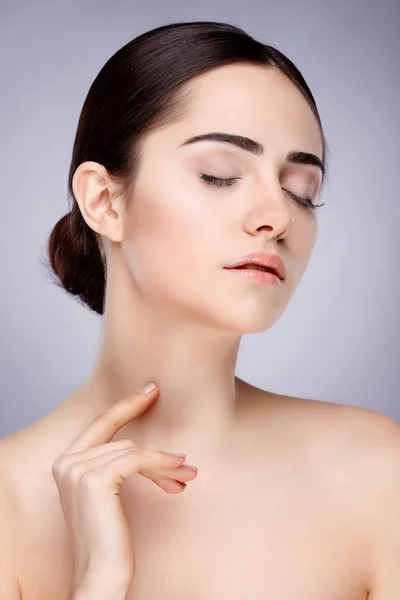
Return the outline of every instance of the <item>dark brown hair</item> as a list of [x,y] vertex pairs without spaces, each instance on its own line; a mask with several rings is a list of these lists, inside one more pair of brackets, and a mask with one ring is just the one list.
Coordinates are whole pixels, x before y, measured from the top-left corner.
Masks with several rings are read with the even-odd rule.
[[68,179],[68,195],[72,205],[70,211],[55,224],[48,241],[48,256],[51,269],[56,276],[54,282],[98,314],[104,314],[106,265],[101,247],[101,237],[85,223],[73,193],[72,180],[77,167],[85,161],[96,161],[106,168],[110,177],[122,184],[121,193],[129,191],[138,172],[141,146],[146,134],[179,118],[189,106],[190,94],[190,80],[211,69],[234,62],[241,62],[278,68],[299,88],[314,113],[320,128],[323,146],[323,162],[326,167],[327,144],[313,95],[297,67],[277,49],[256,40],[240,28],[226,23],[196,21],[164,25],[140,35],[118,50],[104,65],[93,82],[82,107],[74,143]]

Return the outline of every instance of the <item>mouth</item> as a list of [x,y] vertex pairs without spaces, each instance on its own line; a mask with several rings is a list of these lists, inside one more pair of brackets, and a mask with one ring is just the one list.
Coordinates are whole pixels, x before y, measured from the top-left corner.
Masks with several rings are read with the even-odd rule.
[[282,281],[273,269],[258,265],[249,264],[244,266],[227,269],[236,275],[251,281],[262,283],[267,283],[275,285],[282,285]]
[[238,267],[233,267],[229,269],[234,270],[255,270],[267,272],[274,274],[275,276],[279,278],[277,271],[271,268],[255,264],[248,264]]
[[279,254],[271,254],[263,251],[261,252],[255,252],[248,254],[238,261],[225,267],[225,269],[238,270],[249,270],[253,271],[255,270],[267,272],[273,274],[282,282],[286,280],[286,270],[285,265]]

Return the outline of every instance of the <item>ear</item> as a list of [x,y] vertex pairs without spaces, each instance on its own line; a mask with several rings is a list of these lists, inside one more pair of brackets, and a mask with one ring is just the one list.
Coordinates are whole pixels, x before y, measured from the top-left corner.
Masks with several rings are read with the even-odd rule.
[[123,226],[122,219],[123,214],[121,203],[113,200],[117,188],[110,178],[107,171],[104,166],[96,162],[90,161],[86,161],[78,166],[74,174],[72,184],[73,192],[83,217],[86,222],[91,229],[113,241],[118,242],[122,241]]

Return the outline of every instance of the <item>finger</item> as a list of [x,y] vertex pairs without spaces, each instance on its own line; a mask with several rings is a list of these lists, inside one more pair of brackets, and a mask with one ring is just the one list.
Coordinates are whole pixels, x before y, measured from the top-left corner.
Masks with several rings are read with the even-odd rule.
[[144,475],[149,479],[150,479],[159,487],[165,491],[169,493],[175,494],[183,492],[186,488],[186,483],[173,479],[167,476],[161,475],[153,474],[149,476]]
[[197,476],[197,472],[188,466],[183,464],[176,468],[172,467],[169,469],[161,469],[158,471],[154,471],[146,469],[141,469],[138,473],[149,479],[153,479],[155,482],[155,478],[165,476],[169,479],[176,480],[180,482],[185,482],[193,480]]
[[156,389],[146,395],[138,392],[131,395],[115,404],[111,409],[97,416],[87,428],[77,436],[64,453],[73,453],[85,450],[93,446],[108,442],[112,439],[117,432],[129,422],[144,412],[154,401],[158,395],[158,388],[154,388]]
[[[131,457],[131,461],[137,461],[136,454],[146,452],[145,461],[153,465],[152,469],[158,469],[162,474],[174,470],[175,472],[177,466],[181,465],[185,459],[180,457],[157,451],[145,451],[138,447],[133,449],[129,448],[113,450],[108,452],[104,452],[100,455],[89,458],[84,457],[80,460],[75,460],[68,464],[64,464],[60,470],[61,477],[67,477],[71,482],[76,483],[80,481],[84,474],[97,468],[107,464],[115,458],[125,454],[129,453]],[[150,463],[149,458],[151,454],[155,454]],[[77,453],[77,456],[81,454],[86,455],[86,452],[82,453]],[[72,456],[68,455],[67,460]]]
[[[80,483],[96,491],[100,488],[103,490],[106,488],[114,493],[118,494],[124,479],[145,469],[153,471],[164,471],[166,466],[171,466],[171,458],[167,458],[164,454],[160,452],[134,449],[136,450],[128,450],[124,452],[100,466],[84,473],[80,479]],[[184,461],[178,457],[174,457],[175,459]],[[90,459],[93,461],[98,459]]]
[[[176,466],[177,457],[171,456],[171,465],[160,466],[158,470],[143,469],[136,472],[152,481],[161,488],[170,493],[178,493],[184,490],[186,486],[185,482],[193,480],[196,477],[197,473],[191,466],[183,465]],[[70,477],[76,481],[80,480],[83,474],[105,464],[110,460],[128,451],[126,450],[117,450],[102,455],[78,464],[76,462],[71,468]]]
[[61,455],[59,458],[67,465],[72,464],[75,462],[88,460],[115,450],[126,450],[138,447],[136,443],[128,439],[122,439],[115,441],[102,444],[92,447],[87,450],[79,452],[75,452]]

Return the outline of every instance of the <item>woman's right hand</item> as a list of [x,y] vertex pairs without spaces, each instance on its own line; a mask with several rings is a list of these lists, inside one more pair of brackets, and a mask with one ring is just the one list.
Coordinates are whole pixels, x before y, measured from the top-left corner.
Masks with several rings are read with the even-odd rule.
[[135,558],[130,533],[119,496],[121,486],[125,478],[138,473],[151,480],[168,493],[179,493],[185,489],[187,481],[193,480],[198,472],[184,463],[186,455],[178,456],[167,452],[143,449],[130,440],[110,441],[123,426],[147,410],[158,395],[158,387],[149,393],[137,392],[115,404],[108,411],[97,416],[91,423],[54,462],[52,472],[59,491],[61,504],[71,543],[73,559],[73,570],[72,593],[78,590],[101,589],[105,585],[112,588],[114,584],[126,592],[135,574]]

